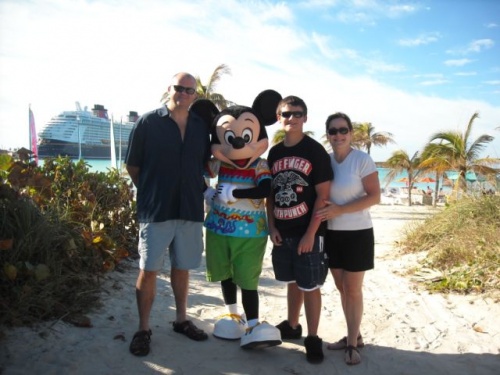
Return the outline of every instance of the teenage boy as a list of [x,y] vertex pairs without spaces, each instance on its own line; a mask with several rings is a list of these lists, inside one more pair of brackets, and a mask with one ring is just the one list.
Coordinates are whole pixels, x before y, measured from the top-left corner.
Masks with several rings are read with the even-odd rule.
[[277,117],[285,133],[285,139],[271,148],[267,157],[272,176],[272,188],[271,195],[267,201],[267,209],[270,237],[273,244],[272,261],[276,280],[287,282],[288,319],[277,325],[283,339],[300,339],[302,335],[302,328],[299,322],[300,309],[304,303],[308,334],[304,341],[307,360],[311,363],[320,363],[323,359],[322,341],[317,334],[321,309],[321,293],[320,288],[325,281],[328,270],[327,260],[323,248],[323,237],[326,227],[314,214],[316,210],[325,206],[324,202],[329,199],[330,185],[333,175],[329,156],[323,146],[303,132],[303,126],[307,119],[307,106],[303,100],[295,96],[288,96],[281,100],[277,108]]

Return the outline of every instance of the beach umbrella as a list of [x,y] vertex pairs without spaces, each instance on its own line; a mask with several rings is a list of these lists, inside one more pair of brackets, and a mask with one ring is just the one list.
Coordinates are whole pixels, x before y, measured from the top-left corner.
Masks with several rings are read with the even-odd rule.
[[407,177],[403,177],[399,179],[398,182],[403,182],[407,185],[405,186],[409,186],[409,178]]
[[420,178],[419,182],[424,183],[428,183],[435,182],[436,180],[430,177],[425,177],[421,179]]

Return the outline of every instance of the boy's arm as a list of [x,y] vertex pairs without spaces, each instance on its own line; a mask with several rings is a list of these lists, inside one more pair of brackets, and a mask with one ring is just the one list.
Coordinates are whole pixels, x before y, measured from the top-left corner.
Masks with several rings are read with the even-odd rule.
[[313,208],[313,210],[310,222],[306,232],[303,236],[299,244],[298,249],[298,254],[304,253],[311,252],[313,248],[315,236],[318,229],[321,223],[321,218],[317,217],[316,212],[317,210],[326,206],[325,200],[328,200],[329,197],[331,181],[326,181],[315,185],[315,188],[317,196]]

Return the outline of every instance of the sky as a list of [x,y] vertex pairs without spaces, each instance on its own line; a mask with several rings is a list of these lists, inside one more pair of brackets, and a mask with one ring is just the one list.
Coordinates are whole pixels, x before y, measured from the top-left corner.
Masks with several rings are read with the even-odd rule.
[[[174,73],[187,71],[207,82],[215,67],[226,63],[232,74],[223,76],[215,90],[237,104],[250,105],[258,93],[266,89],[274,89],[283,96],[296,95],[304,99],[308,107],[308,120],[305,126],[319,141],[326,130],[324,123],[329,114],[339,111],[346,112],[354,122],[371,122],[376,131],[391,132],[396,144],[372,148],[371,155],[377,161],[384,161],[395,151],[401,149],[412,155],[426,144],[432,134],[442,131],[464,131],[474,112],[479,112],[479,119],[475,120],[471,140],[485,133],[496,137],[480,156],[500,158],[500,0],[320,0],[298,1],[244,0],[142,0],[0,0],[0,149],[29,148],[28,107],[33,110],[37,131],[41,130],[50,118],[65,110],[74,110],[76,101],[90,109],[95,104],[103,104],[116,120],[134,110],[141,114],[160,106],[160,99]],[[270,138],[280,126],[276,124],[267,128]]]

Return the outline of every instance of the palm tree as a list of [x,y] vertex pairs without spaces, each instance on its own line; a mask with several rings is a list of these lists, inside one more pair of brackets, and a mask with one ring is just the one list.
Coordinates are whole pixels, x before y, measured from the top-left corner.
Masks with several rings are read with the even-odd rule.
[[419,169],[431,171],[435,172],[435,186],[434,193],[433,206],[436,207],[439,193],[439,181],[446,171],[450,169],[450,165],[447,159],[439,155],[439,151],[435,149],[437,145],[433,143],[428,143],[424,148],[421,155],[421,162],[418,167]]
[[[278,143],[279,143],[285,139],[285,131],[284,129],[280,129],[275,132],[273,137],[272,140],[272,144],[274,145]],[[312,131],[304,131],[304,135],[305,134],[309,136],[312,137],[314,136],[314,132]]]
[[[222,94],[214,92],[216,85],[224,74],[231,74],[231,70],[226,64],[221,64],[216,67],[208,81],[206,85],[203,85],[199,76],[195,77],[197,83],[197,87],[196,91],[199,99],[209,99],[216,105],[219,110],[222,110],[234,104],[232,101],[226,100]],[[166,92],[162,95],[161,102],[163,103],[167,101],[168,96],[168,92]]]
[[321,142],[322,144],[328,152],[332,152],[333,151],[328,137],[326,133],[321,136]]
[[[467,172],[471,171],[492,178],[500,171],[490,166],[499,162],[499,159],[490,157],[480,159],[479,156],[488,143],[492,141],[494,137],[484,134],[472,141],[470,137],[474,121],[479,117],[479,113],[475,112],[471,117],[464,133],[457,131],[438,132],[430,137],[429,143],[433,143],[432,150],[433,156],[447,161],[450,169],[458,171],[458,177],[456,185],[457,191],[460,187],[463,191],[467,190],[466,176]],[[439,141],[436,143],[432,142]]]
[[420,164],[420,158],[417,151],[411,159],[405,150],[398,150],[393,152],[389,159],[385,163],[391,170],[387,175],[385,179],[388,184],[395,179],[397,175],[398,175],[404,171],[406,171],[408,176],[407,184],[408,188],[408,204],[410,207],[412,203],[411,196],[411,192],[418,176],[422,172],[418,168]]
[[385,146],[390,143],[395,143],[392,137],[393,137],[392,133],[388,132],[375,132],[375,129],[370,122],[360,123],[353,122],[353,137],[352,144],[354,148],[360,149],[365,148],[370,155],[371,146]]

